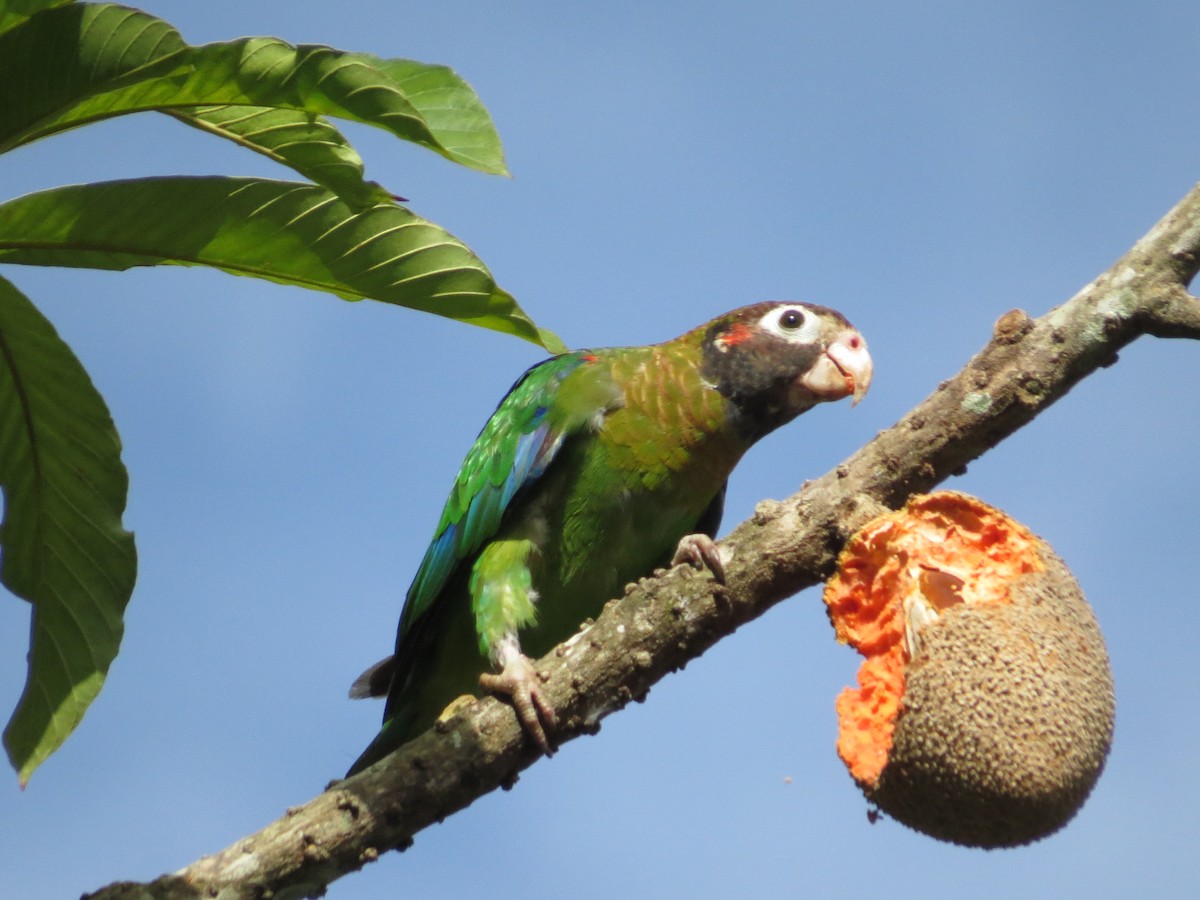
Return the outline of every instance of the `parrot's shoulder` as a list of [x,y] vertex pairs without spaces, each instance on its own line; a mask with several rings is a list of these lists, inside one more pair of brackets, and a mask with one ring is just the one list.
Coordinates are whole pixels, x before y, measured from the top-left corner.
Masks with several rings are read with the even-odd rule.
[[504,397],[477,437],[460,470],[438,528],[461,521],[469,515],[481,492],[489,488],[499,488],[498,501],[505,509],[516,492],[536,481],[553,459],[564,440],[580,431],[598,427],[607,413],[623,404],[623,395],[604,357],[595,351],[578,351],[549,358],[526,371]]
[[528,369],[511,388],[482,429],[463,462],[444,507],[433,539],[410,588],[403,619],[413,621],[429,608],[449,580],[459,563],[477,553],[499,530],[507,512],[521,494],[530,490],[553,462],[564,442],[573,435],[598,427],[607,413],[623,404],[623,394],[613,374],[608,351],[576,351],[552,357]]

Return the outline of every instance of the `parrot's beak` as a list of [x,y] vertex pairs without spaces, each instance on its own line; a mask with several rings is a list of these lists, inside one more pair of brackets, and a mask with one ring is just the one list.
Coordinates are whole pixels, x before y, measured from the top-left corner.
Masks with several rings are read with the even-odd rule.
[[845,378],[849,393],[853,396],[852,405],[856,405],[868,392],[873,376],[873,364],[865,340],[856,330],[851,329],[843,333],[831,344],[826,353],[827,357],[834,363]]
[[856,405],[866,394],[872,381],[873,365],[866,343],[859,332],[851,328],[843,331],[830,343],[824,355],[802,380],[804,386],[823,400],[836,400],[848,396],[853,396],[852,404]]

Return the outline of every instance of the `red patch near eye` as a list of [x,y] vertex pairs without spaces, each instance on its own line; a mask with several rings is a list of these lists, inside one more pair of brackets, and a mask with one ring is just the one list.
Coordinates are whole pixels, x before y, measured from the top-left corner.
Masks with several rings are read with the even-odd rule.
[[718,339],[722,344],[729,346],[736,345],[749,340],[753,337],[753,333],[752,329],[742,323],[736,323],[731,326],[727,332]]
[[598,357],[594,354],[587,354],[582,357],[582,361],[589,363],[593,363],[597,361]]

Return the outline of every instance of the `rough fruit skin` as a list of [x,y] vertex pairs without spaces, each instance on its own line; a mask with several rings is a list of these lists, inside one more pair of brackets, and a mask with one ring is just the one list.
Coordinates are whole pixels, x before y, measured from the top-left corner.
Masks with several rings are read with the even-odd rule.
[[[947,608],[920,629],[919,649],[905,665],[903,691],[886,763],[874,782],[858,781],[868,799],[893,818],[930,836],[965,845],[991,848],[1026,844],[1058,830],[1078,811],[1101,773],[1112,740],[1115,700],[1108,657],[1097,622],[1069,570],[1044,542],[1035,538],[1030,546],[1038,561],[1027,573],[1005,578],[1006,602],[960,603]],[[966,495],[944,492],[933,496],[941,506],[960,504],[967,515],[1007,516]],[[922,548],[908,545],[905,550],[919,560]],[[916,505],[933,498],[913,498]]]
[[1044,544],[1039,551],[1047,568],[1013,584],[1011,605],[953,609],[924,632],[922,656],[908,666],[904,703],[888,764],[876,785],[864,791],[870,800],[896,819],[935,837],[965,845],[996,847],[1029,843],[1060,829],[1078,811],[1100,775],[1111,743],[1115,705],[1111,673],[1099,627],[1066,566]]

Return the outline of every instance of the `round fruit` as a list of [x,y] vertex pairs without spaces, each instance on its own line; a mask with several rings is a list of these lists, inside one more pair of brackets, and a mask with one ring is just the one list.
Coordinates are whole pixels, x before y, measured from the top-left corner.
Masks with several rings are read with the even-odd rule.
[[839,640],[852,645],[865,656],[856,688],[847,688],[837,699],[839,723],[838,753],[869,800],[898,821],[937,838],[971,846],[996,847],[1028,843],[1058,830],[1078,811],[1100,774],[1111,743],[1115,704],[1109,661],[1099,627],[1073,576],[1045,542],[998,510],[959,492],[941,492],[913,497],[903,510],[882,515],[860,530],[841,553],[837,572],[826,586],[825,601]]

